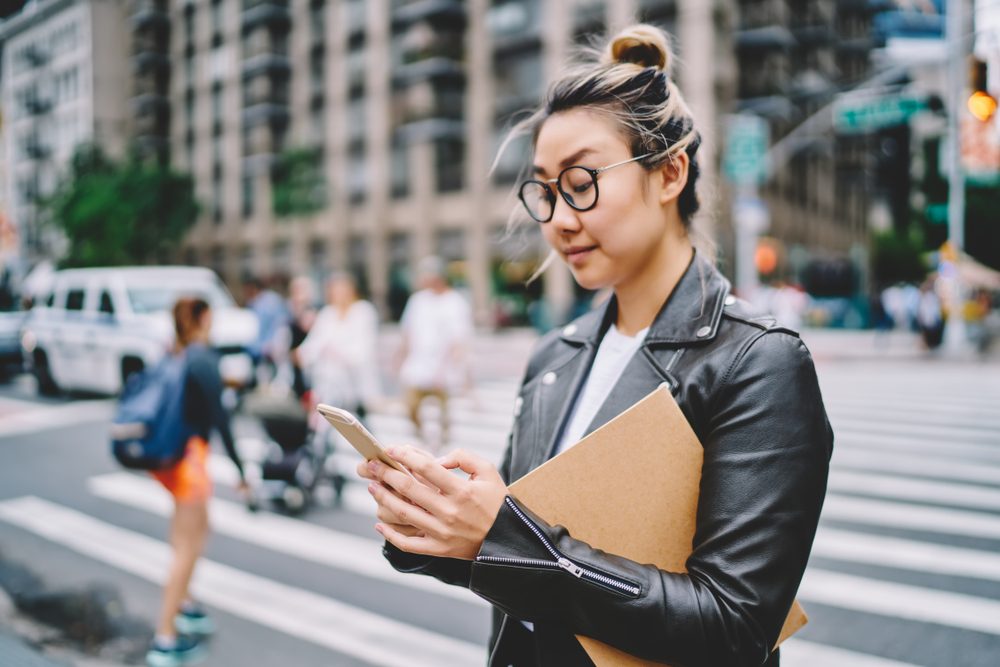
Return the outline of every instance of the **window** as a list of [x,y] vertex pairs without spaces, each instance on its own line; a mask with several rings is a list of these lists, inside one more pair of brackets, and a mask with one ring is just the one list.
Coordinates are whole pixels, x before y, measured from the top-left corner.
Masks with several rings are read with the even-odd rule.
[[279,275],[288,275],[291,271],[292,267],[291,256],[291,244],[286,240],[282,240],[274,244],[272,248],[272,270]]
[[213,222],[217,224],[221,223],[223,218],[223,205],[224,201],[223,182],[223,170],[221,162],[216,162],[213,167],[212,188],[212,212]]
[[442,193],[461,189],[463,181],[465,150],[464,142],[460,140],[450,139],[446,140],[438,140],[435,144],[435,163],[437,190]]
[[363,96],[358,98],[351,99],[348,105],[347,113],[348,133],[349,141],[353,146],[364,142],[366,130],[366,100]]
[[189,91],[185,99],[185,126],[188,131],[193,131],[195,124],[195,97],[193,91]]
[[242,213],[245,219],[252,217],[254,209],[254,189],[253,174],[245,173],[242,178]]
[[219,33],[222,31],[223,21],[223,7],[222,0],[213,0],[211,8],[211,25],[213,34]]
[[390,168],[391,172],[391,197],[398,198],[406,197],[409,193],[409,154],[407,145],[398,138],[394,138],[392,147]]
[[495,56],[493,69],[495,78],[496,96],[498,107],[514,106],[519,108],[534,103],[540,96],[543,88],[541,56],[538,48],[529,49]]
[[313,43],[321,43],[325,41],[325,0],[312,0],[310,8],[310,22],[312,34]]
[[213,86],[211,93],[213,131],[217,132],[221,130],[223,115],[223,92],[221,84],[217,84]]
[[309,261],[310,273],[318,280],[325,277],[327,262],[327,249],[326,242],[322,240],[317,239],[312,241],[309,246]]
[[209,67],[209,74],[211,82],[217,82],[224,78],[232,69],[230,65],[230,56],[229,51],[224,45],[219,45],[212,50],[210,54]]
[[359,203],[365,199],[369,185],[367,161],[363,145],[359,150],[353,148],[349,154],[348,161],[347,188],[350,203]]
[[115,311],[111,296],[107,291],[102,291],[100,301],[99,309],[101,313],[113,315]]
[[83,289],[75,289],[67,292],[65,303],[65,309],[68,311],[82,311],[85,297],[85,293]]
[[184,56],[184,68],[186,81],[188,86],[193,86],[195,81],[195,59],[193,50],[186,52]]
[[240,260],[240,271],[242,276],[247,277],[255,275],[255,272],[257,268],[255,264],[255,254],[252,246],[244,246],[241,253]]
[[523,34],[532,30],[536,31],[539,24],[539,11],[537,3],[524,0],[503,0],[492,3],[492,7],[488,10],[486,19],[488,27],[492,34],[500,36]]

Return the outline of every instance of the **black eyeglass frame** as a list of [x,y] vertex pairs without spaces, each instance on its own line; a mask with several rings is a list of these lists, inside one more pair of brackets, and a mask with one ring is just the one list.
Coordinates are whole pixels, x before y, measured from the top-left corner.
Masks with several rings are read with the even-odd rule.
[[[560,195],[567,204],[576,211],[584,212],[595,208],[599,199],[598,175],[613,168],[637,161],[654,154],[650,152],[645,154],[596,169],[586,167],[579,165],[571,165],[562,170],[557,177],[548,180],[530,179],[522,182],[518,192],[518,197],[531,218],[542,224],[550,222],[554,215],[556,200],[555,196],[550,185],[554,183]],[[593,202],[586,206],[579,206],[573,203],[572,197],[563,190],[561,183],[562,177],[572,169],[580,169],[589,173],[594,190],[594,197]],[[544,219],[540,219],[533,213],[524,196],[524,188],[532,184],[541,186],[545,192],[550,206],[550,214]]]

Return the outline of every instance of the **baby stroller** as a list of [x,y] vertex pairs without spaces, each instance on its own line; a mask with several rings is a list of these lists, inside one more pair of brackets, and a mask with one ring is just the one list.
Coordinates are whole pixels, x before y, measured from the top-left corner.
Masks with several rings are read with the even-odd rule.
[[328,472],[328,464],[331,454],[327,437],[317,437],[310,414],[311,402],[307,393],[301,400],[292,393],[264,391],[249,395],[244,402],[246,412],[258,419],[268,439],[268,450],[261,466],[261,496],[277,508],[290,514],[301,514],[313,502],[318,484],[329,481],[339,501],[345,480],[340,474]]

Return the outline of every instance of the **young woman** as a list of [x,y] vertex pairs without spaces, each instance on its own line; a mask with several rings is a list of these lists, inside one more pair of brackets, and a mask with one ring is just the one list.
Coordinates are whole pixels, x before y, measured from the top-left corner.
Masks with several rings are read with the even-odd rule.
[[[650,26],[634,26],[615,37],[599,60],[578,65],[553,85],[542,108],[526,122],[534,140],[533,177],[520,187],[520,198],[558,258],[568,263],[576,280],[587,289],[611,288],[613,296],[605,306],[542,338],[530,361],[516,404],[513,434],[500,470],[475,455],[458,451],[437,460],[414,448],[393,448],[393,457],[418,474],[415,480],[375,462],[358,467],[378,505],[378,531],[387,539],[384,554],[398,570],[432,575],[446,582],[467,587],[495,605],[496,619],[490,654],[490,665],[591,665],[574,635],[587,635],[641,658],[675,665],[721,667],[779,664],[773,649],[806,565],[825,492],[832,438],[811,358],[799,337],[730,295],[730,284],[692,246],[690,225],[699,204],[695,192],[699,138],[690,114],[669,74],[671,54],[666,34]],[[672,573],[597,550],[532,513],[532,508],[507,495],[506,486],[642,399],[666,381],[705,449],[695,538],[686,573]],[[640,594],[632,596],[573,575],[567,561],[637,584]],[[469,473],[468,479],[451,474],[453,468]]]
[[221,402],[223,385],[218,368],[218,357],[208,346],[212,310],[203,299],[181,298],[173,308],[176,337],[176,353],[185,355],[186,374],[185,387],[185,417],[197,433],[187,443],[184,457],[172,468],[151,473],[172,494],[175,503],[170,532],[173,559],[164,588],[163,599],[155,637],[147,656],[147,663],[152,667],[173,667],[199,660],[204,651],[198,639],[213,632],[215,626],[202,608],[191,598],[188,588],[196,563],[202,552],[209,530],[207,505],[212,493],[212,483],[207,470],[210,433],[217,429],[228,454],[239,471],[241,493],[250,492],[244,477],[243,466],[234,446],[229,417]]

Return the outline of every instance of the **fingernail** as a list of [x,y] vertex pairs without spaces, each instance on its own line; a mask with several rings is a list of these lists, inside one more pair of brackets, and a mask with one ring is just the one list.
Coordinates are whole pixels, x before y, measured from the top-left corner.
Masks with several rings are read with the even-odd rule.
[[399,449],[396,447],[390,447],[386,450],[389,455],[394,457],[399,455]]
[[377,471],[378,467],[378,463],[375,461],[369,461],[368,464],[368,469],[373,473]]
[[368,489],[369,493],[373,495],[376,491],[376,485],[373,483],[368,485]]
[[375,529],[379,534],[384,534],[384,529],[382,525],[380,524],[376,524]]

